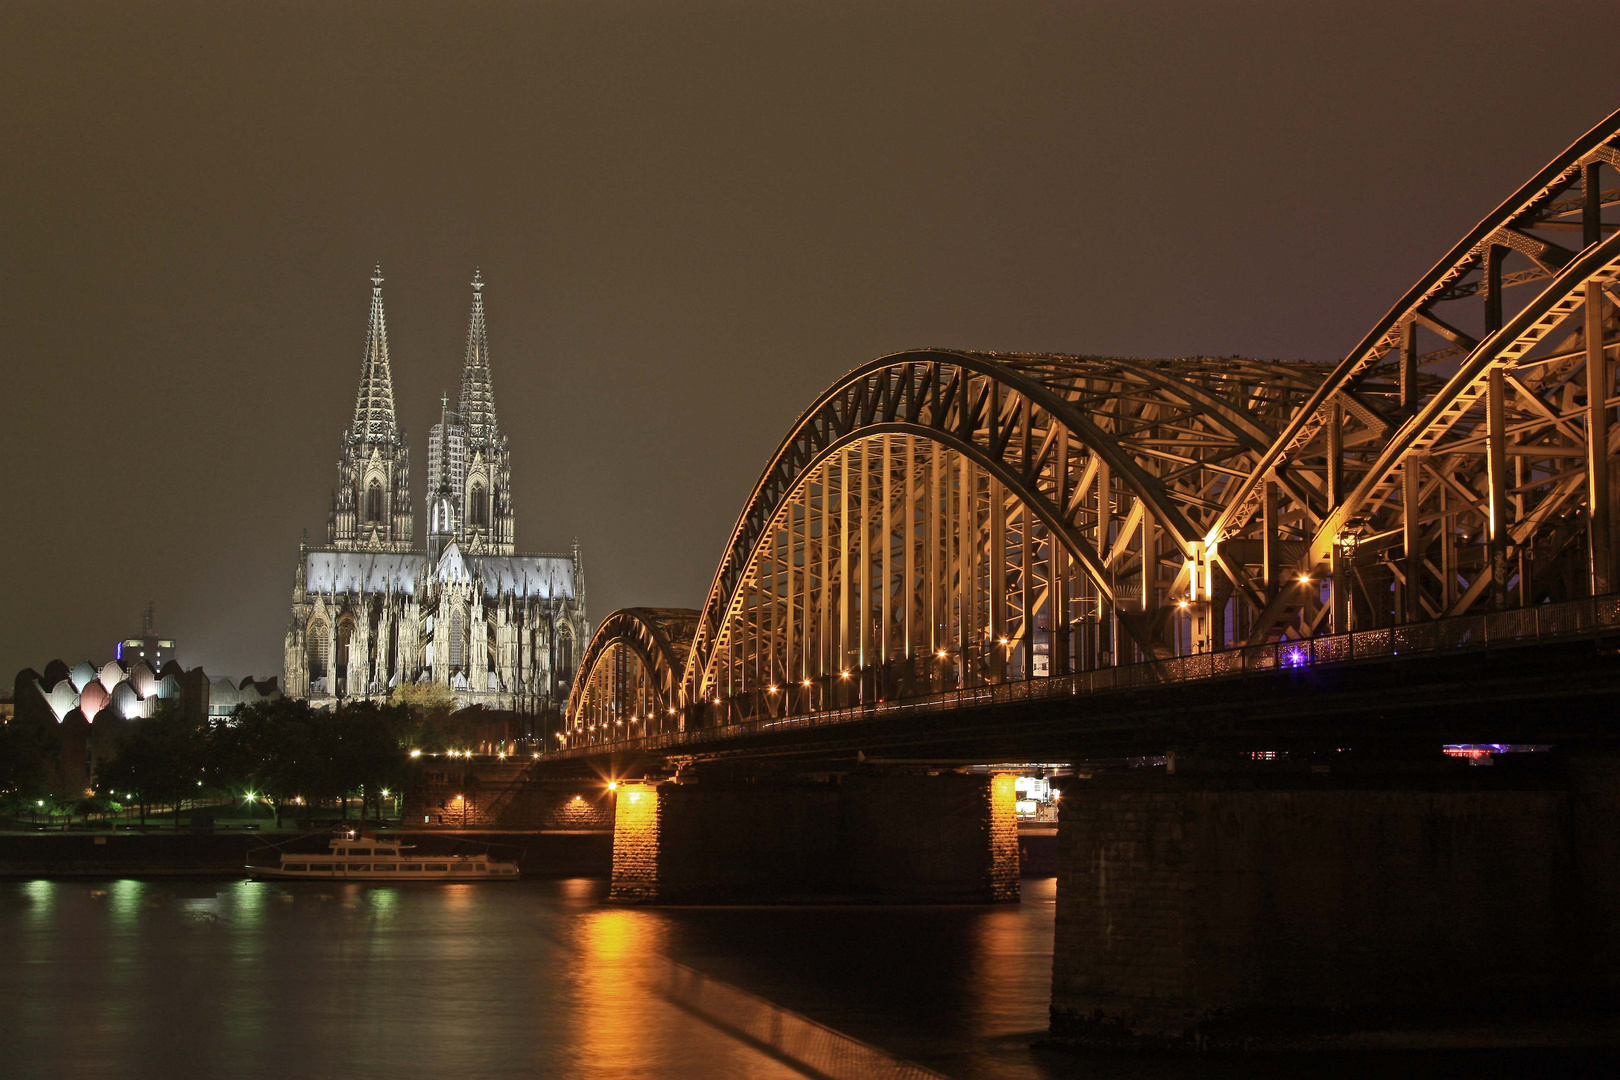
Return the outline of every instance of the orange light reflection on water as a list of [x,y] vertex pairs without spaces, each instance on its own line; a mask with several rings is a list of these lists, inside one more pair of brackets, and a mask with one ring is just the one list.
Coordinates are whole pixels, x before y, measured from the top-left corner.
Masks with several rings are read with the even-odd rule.
[[579,966],[576,971],[579,1027],[578,1063],[586,1075],[651,1075],[658,1069],[659,1049],[674,1033],[665,1030],[678,1015],[655,992],[653,982],[665,945],[666,929],[660,916],[651,912],[618,908],[599,908],[580,915],[577,932]]

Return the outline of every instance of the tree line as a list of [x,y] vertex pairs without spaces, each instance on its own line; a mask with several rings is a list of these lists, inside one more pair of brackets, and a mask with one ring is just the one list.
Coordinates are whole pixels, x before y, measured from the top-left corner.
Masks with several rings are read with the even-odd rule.
[[228,798],[234,802],[263,802],[273,810],[278,828],[291,808],[338,804],[346,817],[349,800],[359,798],[362,819],[379,810],[383,792],[403,788],[411,748],[431,752],[454,748],[459,740],[451,713],[455,700],[445,688],[410,686],[387,703],[353,702],[318,711],[303,701],[282,698],[244,705],[231,714],[196,724],[166,702],[151,717],[122,724],[109,752],[102,751],[94,769],[93,795],[65,800],[45,796],[49,759],[56,751],[54,731],[34,732],[16,724],[0,727],[0,803],[13,814],[35,811],[99,814],[122,808],[137,808],[143,825],[148,813],[174,812],[176,828],[184,804]]

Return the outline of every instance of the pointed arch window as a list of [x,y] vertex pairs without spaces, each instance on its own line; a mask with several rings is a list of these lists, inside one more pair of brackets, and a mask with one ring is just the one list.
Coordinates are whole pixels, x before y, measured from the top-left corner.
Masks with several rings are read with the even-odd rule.
[[464,656],[464,626],[461,614],[458,610],[452,613],[449,625],[450,638],[449,643],[449,664],[452,671],[458,670],[462,667]]
[[469,500],[468,517],[468,525],[478,527],[488,527],[489,519],[487,499],[485,494],[486,490],[482,484],[475,482],[471,487]]
[[310,624],[306,637],[306,646],[308,673],[311,683],[327,677],[330,653],[330,636],[326,625],[323,621],[317,620]]
[[380,523],[383,519],[383,509],[384,505],[382,484],[375,476],[370,482],[367,490],[365,506],[366,510],[365,515],[366,521],[373,523]]
[[348,663],[350,642],[355,629],[354,622],[346,617],[338,623],[335,644],[335,663],[339,674],[346,674]]
[[557,676],[560,684],[564,684],[572,680],[574,665],[574,654],[572,633],[564,625],[557,635],[556,642]]

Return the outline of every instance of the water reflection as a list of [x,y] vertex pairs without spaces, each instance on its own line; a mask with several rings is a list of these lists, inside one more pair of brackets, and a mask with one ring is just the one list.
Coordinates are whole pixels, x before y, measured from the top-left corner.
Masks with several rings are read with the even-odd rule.
[[650,993],[647,961],[663,953],[663,929],[654,913],[624,909],[594,909],[580,916],[575,937],[578,961],[573,967],[580,1007],[577,1050],[580,1066],[590,1075],[645,1073],[657,1067],[648,1052],[663,1040],[659,1025],[669,1010]]
[[[0,882],[0,981],[8,995],[0,1016],[0,1077],[229,1077],[251,1080],[306,1076],[761,1077],[801,1076],[727,1030],[726,1017],[671,1003],[666,976],[673,960],[739,991],[704,994],[704,1001],[742,1002],[757,1017],[785,1009],[961,1080],[984,1078],[1255,1076],[1254,1062],[1110,1057],[1043,1059],[1027,1044],[1045,1025],[1052,921],[1051,884],[1026,881],[1024,904],[998,908],[604,908],[601,881],[439,887],[126,880]],[[1265,1076],[1355,1075],[1356,1059],[1307,1059],[1289,1066],[1268,1057]]]
[[120,934],[130,932],[142,901],[143,886],[141,882],[131,879],[121,879],[108,884],[107,889],[110,899],[108,909],[111,914],[111,924],[116,933]]
[[1055,897],[1055,878],[1024,881],[1021,906],[983,909],[973,923],[973,969],[979,992],[972,996],[972,1031],[978,1038],[995,1040],[1011,1037],[1037,1038],[1044,1033],[1045,1013],[1031,1007],[1049,1001],[1052,942],[1051,914]]

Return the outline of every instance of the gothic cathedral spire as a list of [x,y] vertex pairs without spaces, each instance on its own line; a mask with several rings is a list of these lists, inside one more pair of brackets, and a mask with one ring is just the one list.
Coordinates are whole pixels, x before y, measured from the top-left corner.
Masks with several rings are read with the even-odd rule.
[[356,402],[353,436],[357,441],[376,443],[396,441],[399,435],[394,401],[382,291],[383,278],[378,264],[371,279],[373,284],[366,342]]
[[490,366],[488,336],[483,301],[481,271],[475,270],[472,286],[473,296],[457,410],[470,445],[483,446],[495,436],[497,426]]
[[514,522],[510,494],[510,460],[506,436],[499,430],[495,410],[481,272],[476,270],[472,281],[473,297],[458,401],[457,418],[464,445],[465,467],[458,518],[461,540],[468,551],[507,555],[514,552]]
[[413,536],[409,488],[408,450],[404,431],[397,423],[381,287],[383,282],[379,264],[374,272],[367,336],[352,426],[342,434],[338,477],[328,529],[329,543],[342,550],[409,551]]

